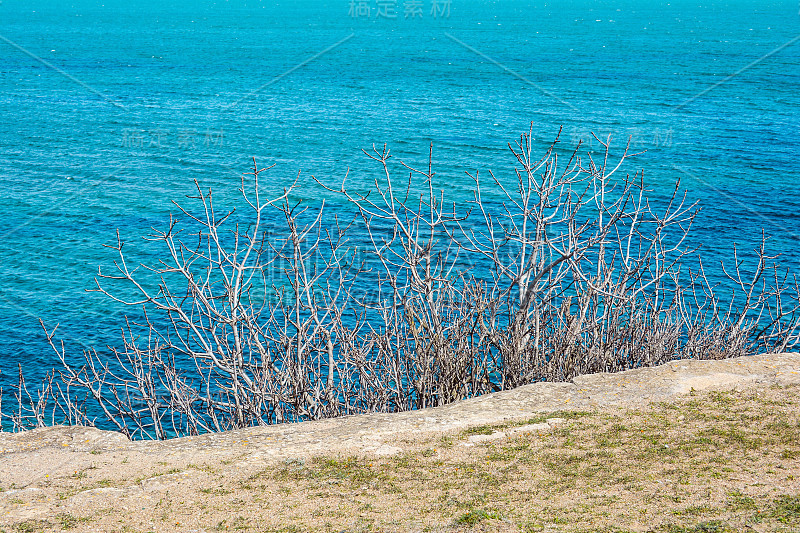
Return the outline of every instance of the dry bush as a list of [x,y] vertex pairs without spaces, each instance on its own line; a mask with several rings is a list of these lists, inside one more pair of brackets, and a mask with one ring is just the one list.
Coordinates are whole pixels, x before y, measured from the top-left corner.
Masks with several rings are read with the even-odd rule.
[[685,243],[698,211],[676,185],[672,196],[658,208],[647,197],[641,174],[622,175],[628,148],[614,161],[607,142],[599,158],[580,155],[580,145],[567,157],[558,157],[557,140],[536,160],[529,132],[509,147],[516,160],[514,184],[474,175],[474,197],[468,206],[456,206],[435,185],[432,146],[427,169],[402,165],[403,179],[395,178],[387,147],[365,152],[379,167],[370,191],[358,194],[346,184],[319,184],[354,210],[345,222],[326,207],[301,206],[292,200],[295,184],[268,198],[261,177],[269,170],[257,167],[242,177],[240,190],[245,213],[215,208],[213,197],[195,182],[197,192],[166,228],[147,237],[162,246],[158,265],[130,267],[118,232],[114,271],[98,273],[96,290],[142,313],[125,324],[120,345],[110,358],[86,350],[81,366],[70,363],[64,348],[46,328],[47,338],[62,364],[34,394],[28,393],[20,372],[16,413],[6,416],[17,429],[58,422],[110,425],[134,438],[162,438],[274,423],[331,417],[364,412],[392,412],[447,404],[456,400],[542,380],[568,380],[580,374],[655,365],[677,358],[724,358],[760,352],[781,352],[796,346],[800,338],[798,278],[782,272],[762,245],[756,252],[756,268],[747,276],[736,251],[733,269],[723,269],[733,292],[719,299],[701,261]]

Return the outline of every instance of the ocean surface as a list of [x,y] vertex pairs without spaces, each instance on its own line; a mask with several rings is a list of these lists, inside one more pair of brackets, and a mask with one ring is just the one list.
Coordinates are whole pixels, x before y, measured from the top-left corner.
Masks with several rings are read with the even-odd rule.
[[193,179],[223,195],[232,194],[255,156],[260,165],[275,164],[268,178],[277,191],[299,177],[299,196],[314,206],[324,196],[310,176],[337,183],[349,169],[351,182],[364,185],[377,170],[360,149],[387,143],[398,160],[424,166],[432,141],[438,184],[458,204],[471,199],[469,171],[511,176],[515,162],[506,145],[531,128],[538,147],[545,148],[563,126],[562,145],[573,145],[583,138],[585,151],[599,148],[591,133],[621,146],[629,139],[639,155],[624,166],[631,174],[641,169],[654,197],[670,192],[676,180],[702,208],[691,238],[712,270],[737,246],[746,253],[756,246],[765,230],[770,252],[782,253],[781,265],[800,271],[800,6],[797,1],[580,1],[478,0],[254,1],[3,0],[0,4],[0,338],[0,383],[12,383],[18,362],[33,378],[58,363],[39,326],[39,319],[57,330],[70,355],[116,343],[125,309],[99,294],[88,292],[99,265],[110,264],[116,228],[131,246],[152,227],[162,228],[176,207],[170,202],[192,192]]

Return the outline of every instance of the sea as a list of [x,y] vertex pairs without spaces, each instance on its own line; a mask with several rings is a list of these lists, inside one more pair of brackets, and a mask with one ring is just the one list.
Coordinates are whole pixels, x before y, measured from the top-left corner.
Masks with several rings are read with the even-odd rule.
[[732,261],[734,245],[746,265],[762,238],[783,269],[800,272],[800,6],[797,0],[766,1],[496,0],[217,0],[1,0],[0,19],[0,382],[9,390],[20,364],[31,382],[59,363],[40,326],[55,328],[69,358],[117,344],[127,308],[92,290],[98,269],[112,267],[117,234],[133,252],[152,228],[163,229],[197,183],[224,199],[234,197],[244,171],[274,165],[263,177],[276,192],[296,182],[295,198],[312,207],[341,202],[318,187],[314,178],[337,186],[346,174],[352,186],[368,188],[381,170],[361,151],[388,146],[395,161],[426,168],[432,143],[436,187],[459,206],[472,199],[473,175],[513,178],[516,161],[508,146],[531,131],[535,151],[543,152],[560,133],[559,146],[566,153],[580,141],[582,154],[600,154],[603,139],[619,154],[627,142],[637,155],[625,162],[622,172],[641,172],[653,198],[666,198],[676,186],[701,208],[690,237],[710,272],[721,280],[720,261]]

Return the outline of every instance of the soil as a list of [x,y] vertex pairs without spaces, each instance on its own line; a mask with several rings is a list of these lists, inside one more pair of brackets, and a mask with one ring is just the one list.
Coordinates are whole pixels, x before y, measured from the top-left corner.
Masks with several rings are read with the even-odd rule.
[[53,427],[0,436],[0,531],[352,531],[661,531],[665,532],[800,531],[800,354],[773,354],[718,361],[675,361],[659,367],[579,377],[570,383],[539,383],[431,409],[396,414],[375,414],[258,428],[155,442],[130,442],[122,434],[83,427]]

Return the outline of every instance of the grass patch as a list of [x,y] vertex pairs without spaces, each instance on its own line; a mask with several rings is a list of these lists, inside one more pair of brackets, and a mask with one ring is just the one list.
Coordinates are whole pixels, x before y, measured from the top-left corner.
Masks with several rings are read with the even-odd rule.
[[135,483],[138,484],[145,480],[172,474],[181,473],[183,470],[179,468],[173,468],[159,473],[155,473],[148,475],[144,475],[139,477],[134,480]]
[[52,524],[44,520],[28,519],[14,525],[12,531],[20,533],[36,533],[44,531],[52,526]]
[[655,531],[659,533],[738,533],[739,530],[721,521],[711,521],[709,522],[703,522],[693,526],[675,525],[672,524],[658,528]]
[[219,495],[227,495],[232,493],[233,491],[229,489],[221,487],[215,487],[213,488],[206,488],[200,489],[200,492],[205,494],[221,496]]
[[91,522],[91,519],[86,517],[76,517],[68,513],[64,513],[57,516],[61,528],[65,530],[74,528],[83,523]]
[[498,427],[499,428],[504,426],[486,425],[477,426],[471,427],[462,432],[463,436],[482,435],[490,435],[494,433]]
[[775,519],[780,523],[789,524],[793,524],[800,523],[800,496],[790,496],[784,495],[774,500],[768,510],[761,514],[764,516]]
[[488,424],[470,427],[462,431],[460,436],[465,437],[476,435],[490,435],[496,432],[509,428],[541,423],[545,422],[550,419],[559,418],[566,420],[577,419],[596,415],[597,413],[586,411],[553,411],[555,412],[544,413],[527,419],[498,424]]
[[455,523],[459,525],[474,526],[485,520],[492,519],[500,519],[501,517],[497,512],[489,512],[482,509],[473,509],[455,519]]
[[[796,492],[800,469],[794,453],[800,446],[785,441],[797,431],[799,414],[795,406],[780,399],[794,396],[800,388],[768,390],[764,399],[748,393],[696,394],[686,401],[642,406],[635,410],[546,413],[497,425],[481,425],[440,437],[410,436],[398,443],[406,452],[392,457],[334,456],[289,460],[266,467],[189,466],[215,475],[199,487],[180,486],[194,494],[166,493],[162,502],[148,504],[134,530],[148,531],[152,517],[173,524],[198,520],[198,529],[270,531],[342,531],[547,531],[582,532],[721,533],[749,531],[775,533],[800,530],[800,496]],[[512,427],[543,422],[549,418],[582,419],[544,432],[523,432],[472,446],[460,446],[458,441],[466,435],[484,435]],[[110,530],[119,526],[101,527],[97,530]],[[176,468],[157,475],[179,472]]]

